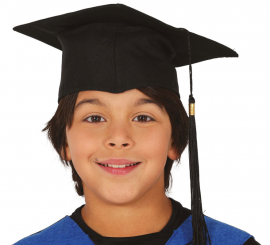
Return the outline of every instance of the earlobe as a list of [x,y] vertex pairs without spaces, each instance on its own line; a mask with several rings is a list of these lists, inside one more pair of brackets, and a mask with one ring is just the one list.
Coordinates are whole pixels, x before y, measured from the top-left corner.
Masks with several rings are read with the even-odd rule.
[[171,147],[168,152],[168,157],[172,160],[177,160],[179,157],[177,153],[175,148],[173,147]]
[[168,157],[172,160],[177,160],[179,158],[175,152],[176,151],[172,151],[170,150],[168,154]]
[[178,156],[177,152],[175,148],[175,147],[172,146],[173,139],[171,137],[170,142],[170,147],[168,153],[168,157],[172,160],[176,160],[181,156]]
[[61,156],[64,160],[69,161],[71,161],[71,158],[69,146],[65,143],[66,158],[65,160],[64,156],[64,152],[63,147],[61,151]]

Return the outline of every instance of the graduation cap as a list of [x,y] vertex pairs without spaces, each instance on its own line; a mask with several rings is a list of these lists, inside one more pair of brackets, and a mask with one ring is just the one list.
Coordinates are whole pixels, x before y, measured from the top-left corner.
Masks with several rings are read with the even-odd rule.
[[180,96],[177,78],[176,67],[189,65],[190,83],[189,108],[189,156],[191,195],[191,204],[193,235],[193,244],[199,245],[206,244],[207,234],[210,241],[202,209],[201,196],[199,180],[199,167],[194,107],[195,101],[192,92],[192,64],[215,58],[226,57],[239,57],[236,52],[220,43],[188,31],[184,28],[176,28],[126,5],[117,3],[98,6],[47,18],[14,27],[13,30],[36,39],[62,51],[62,63],[61,78],[58,96],[58,102],[67,94],[88,90],[94,90],[119,93],[136,88],[152,86],[160,86],[171,90]]

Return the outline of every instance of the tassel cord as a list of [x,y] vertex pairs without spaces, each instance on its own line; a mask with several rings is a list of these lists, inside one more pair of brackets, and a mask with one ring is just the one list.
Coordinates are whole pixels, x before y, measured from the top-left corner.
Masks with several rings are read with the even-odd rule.
[[189,31],[183,28],[181,30],[185,30],[187,34],[188,48],[189,66],[190,84],[189,107],[189,155],[190,177],[191,199],[192,222],[193,232],[193,238],[187,245],[191,244],[196,245],[207,245],[207,237],[211,245],[211,240],[208,231],[204,216],[202,210],[202,205],[200,188],[199,177],[199,166],[198,155],[196,129],[195,115],[194,110],[195,100],[192,93],[193,86],[192,81],[191,51],[190,38]]

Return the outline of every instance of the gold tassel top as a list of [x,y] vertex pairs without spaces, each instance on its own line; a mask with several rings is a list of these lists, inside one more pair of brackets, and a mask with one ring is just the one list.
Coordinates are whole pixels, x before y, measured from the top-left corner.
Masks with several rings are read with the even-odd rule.
[[189,106],[189,115],[195,115],[195,103],[190,103]]

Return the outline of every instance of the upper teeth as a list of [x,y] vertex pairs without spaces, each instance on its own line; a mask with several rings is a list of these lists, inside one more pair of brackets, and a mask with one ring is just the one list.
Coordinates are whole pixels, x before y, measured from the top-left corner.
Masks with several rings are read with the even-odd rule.
[[137,164],[138,163],[123,165],[116,165],[108,164],[104,164],[98,163],[104,166],[106,166],[116,168],[123,168],[127,166],[132,166]]

